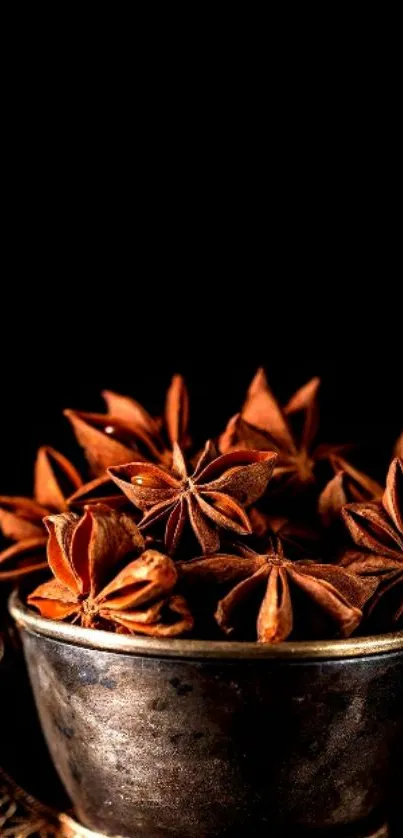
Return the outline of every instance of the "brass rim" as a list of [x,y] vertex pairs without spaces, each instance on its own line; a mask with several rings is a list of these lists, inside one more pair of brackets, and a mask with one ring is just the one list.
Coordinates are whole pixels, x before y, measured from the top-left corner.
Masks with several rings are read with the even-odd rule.
[[135,655],[143,657],[187,658],[200,659],[304,659],[311,658],[334,659],[367,656],[403,650],[403,631],[374,636],[353,638],[343,640],[301,641],[285,642],[273,645],[250,642],[226,641],[206,641],[190,639],[166,639],[117,634],[56,621],[41,617],[21,603],[17,590],[10,596],[9,609],[18,626],[46,637],[83,647]]

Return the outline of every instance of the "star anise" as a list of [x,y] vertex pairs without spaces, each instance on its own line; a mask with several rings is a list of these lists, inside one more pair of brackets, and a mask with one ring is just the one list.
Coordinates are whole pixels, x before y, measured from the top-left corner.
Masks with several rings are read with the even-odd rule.
[[[264,371],[261,367],[257,372],[249,388],[245,402],[240,413],[231,418],[219,441],[219,449],[224,453],[240,447],[276,451],[279,455],[273,474],[273,489],[289,494],[304,489],[315,482],[315,466],[318,461],[325,459],[338,449],[333,446],[321,445],[314,448],[314,441],[318,430],[319,418],[318,392],[320,384],[320,378],[313,378],[295,393],[283,409],[269,387]],[[298,434],[293,425],[302,418],[302,431]]]
[[80,511],[86,506],[99,503],[103,503],[112,508],[121,508],[129,505],[127,500],[107,473],[90,481],[84,484],[66,499],[67,508],[74,510],[76,509]]
[[87,508],[82,518],[71,512],[46,518],[45,523],[49,532],[48,561],[55,578],[39,586],[28,598],[28,603],[36,607],[44,617],[79,622],[84,626],[114,630],[121,627],[130,632],[159,636],[175,636],[191,629],[193,622],[184,598],[174,594],[177,577],[177,571],[171,559],[153,550],[147,550],[126,565],[108,584],[104,583],[121,561],[143,550],[144,542],[135,522],[127,515],[100,504]]
[[395,445],[394,452],[395,456],[400,458],[403,459],[403,432],[402,432],[397,440]]
[[102,394],[106,402],[109,414],[125,420],[132,421],[144,429],[150,437],[160,438],[161,433],[169,442],[171,448],[174,442],[178,443],[182,449],[186,449],[190,444],[189,429],[189,397],[185,382],[181,375],[174,375],[166,394],[165,407],[163,417],[155,420],[138,402],[127,396],[122,396],[106,389]]
[[309,555],[317,555],[321,549],[321,535],[320,526],[315,517],[278,515],[264,513],[255,506],[247,510],[254,534],[259,543],[264,543],[274,535],[278,536],[285,545],[290,558],[299,558]]
[[45,547],[47,538],[43,518],[53,512],[67,509],[67,498],[74,490],[78,490],[82,483],[80,476],[72,464],[61,454],[52,448],[44,446],[40,448],[37,455],[34,472],[34,498],[0,496],[0,528],[5,538],[16,543],[8,547],[0,553],[0,580],[5,581],[15,579],[32,571],[46,567]]
[[353,541],[360,551],[347,550],[340,564],[363,577],[370,575],[378,577],[380,583],[370,608],[370,612],[376,619],[378,610],[380,619],[387,623],[399,620],[403,617],[403,459],[395,458],[392,462],[388,472],[385,491],[382,500],[366,503],[349,504],[343,510],[343,517]]
[[244,546],[237,547],[241,555],[219,554],[181,563],[180,570],[184,590],[192,594],[192,588],[199,599],[205,594],[211,600],[211,589],[216,587],[218,602],[215,617],[223,631],[242,639],[256,639],[262,643],[275,643],[283,641],[289,637],[334,636],[349,637],[362,620],[362,608],[377,588],[377,580],[369,578],[362,579],[338,566],[301,560],[292,562],[285,557],[280,539],[273,539],[265,554],[259,554]]
[[65,414],[72,426],[77,439],[84,452],[95,475],[102,475],[109,466],[122,464],[132,460],[135,455],[137,460],[147,460],[168,465],[172,462],[172,445],[176,441],[186,448],[190,442],[188,434],[189,404],[186,386],[182,377],[175,375],[167,392],[164,415],[162,420],[155,419],[135,400],[107,390],[102,393],[107,405],[107,414],[88,413],[66,410]]
[[220,530],[229,530],[240,535],[249,535],[253,530],[244,508],[258,499],[264,492],[271,475],[276,457],[272,452],[265,452],[240,450],[218,457],[214,444],[208,441],[193,473],[189,475],[183,454],[178,445],[174,442],[172,468],[170,472],[152,463],[134,462],[108,469],[109,474],[133,504],[144,512],[139,528],[144,530],[160,522],[165,522],[165,546],[169,553],[175,553],[187,521],[190,525],[204,552],[214,552],[220,545]]
[[331,455],[329,461],[335,473],[320,494],[318,505],[318,510],[324,527],[332,526],[335,522],[340,520],[341,511],[347,504],[355,502],[371,501],[382,497],[384,491],[382,486],[372,478],[363,472],[357,469],[339,455]]

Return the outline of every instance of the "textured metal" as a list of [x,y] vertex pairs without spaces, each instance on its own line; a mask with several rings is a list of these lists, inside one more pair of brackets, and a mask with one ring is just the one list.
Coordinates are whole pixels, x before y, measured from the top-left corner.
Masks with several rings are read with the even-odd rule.
[[141,654],[158,657],[190,657],[194,659],[263,659],[274,658],[291,659],[320,658],[329,659],[347,657],[358,657],[403,649],[403,631],[368,637],[360,637],[343,640],[308,641],[286,642],[273,645],[244,642],[218,641],[203,641],[188,639],[166,639],[123,635],[91,629],[43,618],[21,604],[16,592],[10,597],[10,611],[18,624],[52,638],[89,648]]
[[[105,838],[102,833],[92,831],[83,826],[67,814],[58,812],[42,804],[20,787],[0,769],[0,835],[4,838]],[[389,838],[389,828],[385,825],[375,832],[368,833],[362,838]],[[119,835],[114,838],[121,838]]]
[[28,666],[45,736],[58,771],[73,802],[79,819],[92,830],[132,838],[232,838],[251,834],[257,837],[328,835],[337,838],[362,838],[377,833],[384,822],[392,780],[400,769],[403,746],[403,650],[347,658],[286,660],[267,655],[267,659],[196,658],[184,651],[183,657],[169,657],[169,644],[164,646],[165,657],[148,656],[136,648],[130,653],[75,645],[34,630],[15,601],[12,608],[20,626]]

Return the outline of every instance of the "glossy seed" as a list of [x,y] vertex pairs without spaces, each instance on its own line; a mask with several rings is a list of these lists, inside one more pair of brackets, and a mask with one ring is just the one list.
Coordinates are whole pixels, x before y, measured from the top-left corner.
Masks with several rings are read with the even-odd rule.
[[145,473],[141,474],[136,475],[131,478],[131,483],[137,486],[147,488],[161,488],[161,482],[158,478],[153,475]]

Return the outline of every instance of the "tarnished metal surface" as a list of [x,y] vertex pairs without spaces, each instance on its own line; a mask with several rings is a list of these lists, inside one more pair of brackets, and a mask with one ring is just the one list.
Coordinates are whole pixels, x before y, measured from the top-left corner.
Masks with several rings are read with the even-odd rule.
[[291,827],[296,838],[300,827],[322,828],[350,824],[369,818],[385,807],[390,774],[395,770],[403,742],[403,653],[396,653],[351,660],[285,662],[281,660],[253,661],[201,661],[148,658],[75,646],[22,629],[25,652],[43,726],[53,759],[82,821],[91,829],[136,838],[214,838],[251,834],[255,836],[280,835]]
[[[25,652],[44,730],[55,763],[81,820],[92,830],[132,838],[213,838],[243,836],[301,836],[325,834],[318,829],[330,830],[331,838],[357,838],[374,834],[382,824],[392,782],[399,788],[403,734],[403,634],[389,635],[374,649],[376,638],[355,640],[354,656],[346,660],[343,642],[330,644],[329,657],[323,660],[327,644],[293,644],[292,661],[278,648],[259,647],[259,656],[252,656],[257,644],[205,644],[194,641],[170,641],[157,648],[154,639],[138,644],[138,638],[126,638],[44,620],[21,607],[14,596],[13,612],[21,629]],[[334,655],[336,646],[343,647],[338,658]],[[123,640],[127,646],[113,647]]]
[[10,597],[10,611],[18,624],[50,637],[85,647],[141,654],[158,657],[190,657],[194,659],[255,659],[281,658],[288,659],[322,658],[328,660],[333,658],[358,657],[403,649],[403,631],[367,637],[350,638],[345,640],[303,641],[287,642],[271,645],[246,642],[218,641],[202,641],[190,639],[166,639],[136,636],[128,636],[86,628],[43,618],[21,604],[17,592]]
[[[0,835],[4,838],[103,838],[102,833],[92,831],[83,826],[67,814],[58,812],[44,805],[34,798],[21,788],[0,769]],[[389,834],[386,824],[375,832],[368,833],[360,838],[393,838]]]

